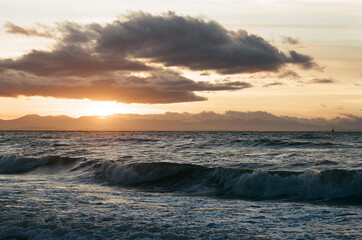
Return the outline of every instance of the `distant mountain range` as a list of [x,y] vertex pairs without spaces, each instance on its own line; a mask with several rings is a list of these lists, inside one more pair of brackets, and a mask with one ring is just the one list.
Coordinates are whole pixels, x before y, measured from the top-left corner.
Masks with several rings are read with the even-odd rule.
[[329,131],[333,128],[337,131],[362,131],[362,117],[351,115],[345,115],[332,119],[326,119],[320,118],[310,119],[298,118],[283,116],[278,116],[265,112],[241,112],[229,111],[223,114],[211,112],[204,112],[196,114],[184,113],[174,113],[168,112],[164,114],[149,114],[145,115],[137,114],[117,114],[102,118],[94,116],[87,117],[73,118],[66,116],[50,116],[28,115],[17,119],[9,120],[0,120],[0,130],[38,130],[61,131],[161,131]]

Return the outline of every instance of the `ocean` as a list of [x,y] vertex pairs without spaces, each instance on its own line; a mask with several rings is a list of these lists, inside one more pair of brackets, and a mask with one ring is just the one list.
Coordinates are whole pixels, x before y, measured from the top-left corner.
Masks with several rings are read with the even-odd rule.
[[353,132],[140,132],[74,132],[2,131],[0,135],[0,239],[362,239],[362,132]]

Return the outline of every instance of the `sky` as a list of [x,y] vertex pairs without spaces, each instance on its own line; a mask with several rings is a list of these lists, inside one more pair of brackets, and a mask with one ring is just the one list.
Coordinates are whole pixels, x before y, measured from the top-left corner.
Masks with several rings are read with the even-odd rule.
[[122,113],[155,114],[170,112],[183,112],[196,113],[207,111],[222,113],[229,111],[251,112],[264,111],[275,115],[303,118],[334,118],[340,116],[362,116],[362,0],[293,0],[219,1],[215,0],[173,1],[133,1],[111,0],[100,1],[80,0],[49,1],[1,0],[0,5],[0,119],[12,119],[29,114],[50,115],[67,115],[73,117]]

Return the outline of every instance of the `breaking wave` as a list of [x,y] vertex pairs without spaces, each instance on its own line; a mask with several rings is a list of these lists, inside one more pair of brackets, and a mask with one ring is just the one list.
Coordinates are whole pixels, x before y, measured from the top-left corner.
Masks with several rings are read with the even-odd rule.
[[51,167],[49,166],[62,165],[68,165],[73,164],[80,160],[79,158],[74,158],[58,156],[49,156],[38,158],[30,157],[26,157],[20,154],[10,154],[6,155],[0,156],[0,174],[7,174],[22,173],[30,171],[39,167],[46,166]]
[[362,170],[352,170],[334,169],[330,170],[297,172],[293,171],[266,171],[218,167],[209,167],[192,164],[180,164],[168,162],[158,162],[123,164],[119,162],[90,160],[58,156],[49,156],[38,158],[12,154],[0,156],[0,174],[13,174],[29,172],[40,167],[60,167],[60,169],[66,169],[71,173],[75,171],[95,173],[87,176],[84,180],[91,183],[104,181],[109,184],[142,189],[142,190],[162,192],[177,192],[188,195],[233,198],[264,199],[284,199],[310,201],[350,200],[362,206]]
[[257,199],[264,199],[277,198],[299,200],[318,200],[353,199],[359,204],[362,204],[362,171],[358,170],[353,171],[336,169],[332,170],[300,172],[284,171],[256,171],[248,169],[214,168],[209,168],[197,165],[187,164],[178,164],[165,162],[145,163],[141,163],[125,165],[115,162],[106,161],[102,163],[96,172],[97,177],[107,181],[108,183],[126,186],[140,187],[160,191],[170,191],[185,192],[189,194],[214,196],[225,197],[237,197]]

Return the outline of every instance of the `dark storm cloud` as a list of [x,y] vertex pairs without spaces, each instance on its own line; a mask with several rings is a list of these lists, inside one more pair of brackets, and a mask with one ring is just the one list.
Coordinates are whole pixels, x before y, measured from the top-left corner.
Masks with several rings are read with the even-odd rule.
[[283,43],[285,43],[293,45],[299,44],[299,40],[298,39],[286,36],[281,36],[283,40]]
[[6,22],[4,26],[6,28],[6,32],[8,33],[17,34],[28,36],[46,37],[48,38],[52,37],[51,33],[50,33],[47,31],[40,32],[37,30],[33,28],[24,27],[17,25],[14,24],[10,22]]
[[[168,70],[170,66],[181,67],[210,73],[215,72],[222,74],[255,73],[269,71],[275,72],[289,64],[295,64],[307,69],[317,66],[312,57],[291,51],[286,55],[262,38],[242,30],[236,31],[229,31],[216,22],[190,17],[181,17],[171,12],[157,16],[141,12],[129,14],[122,19],[103,26],[97,23],[87,24],[79,24],[71,22],[58,23],[54,29],[43,27],[41,32],[33,28],[20,27],[10,23],[6,24],[7,32],[31,36],[42,36],[50,37],[56,42],[50,51],[38,50],[33,50],[15,59],[0,59],[0,78],[1,96],[49,96],[63,98],[87,98],[95,100],[111,100],[130,103],[167,103],[206,100],[193,92],[235,90],[252,87],[249,83],[234,81],[200,82],[185,78],[177,72]],[[148,77],[134,77],[131,73],[145,72]],[[163,67],[155,67],[155,64],[163,64]],[[14,74],[9,79],[9,73]],[[48,32],[57,33],[52,35]]]

